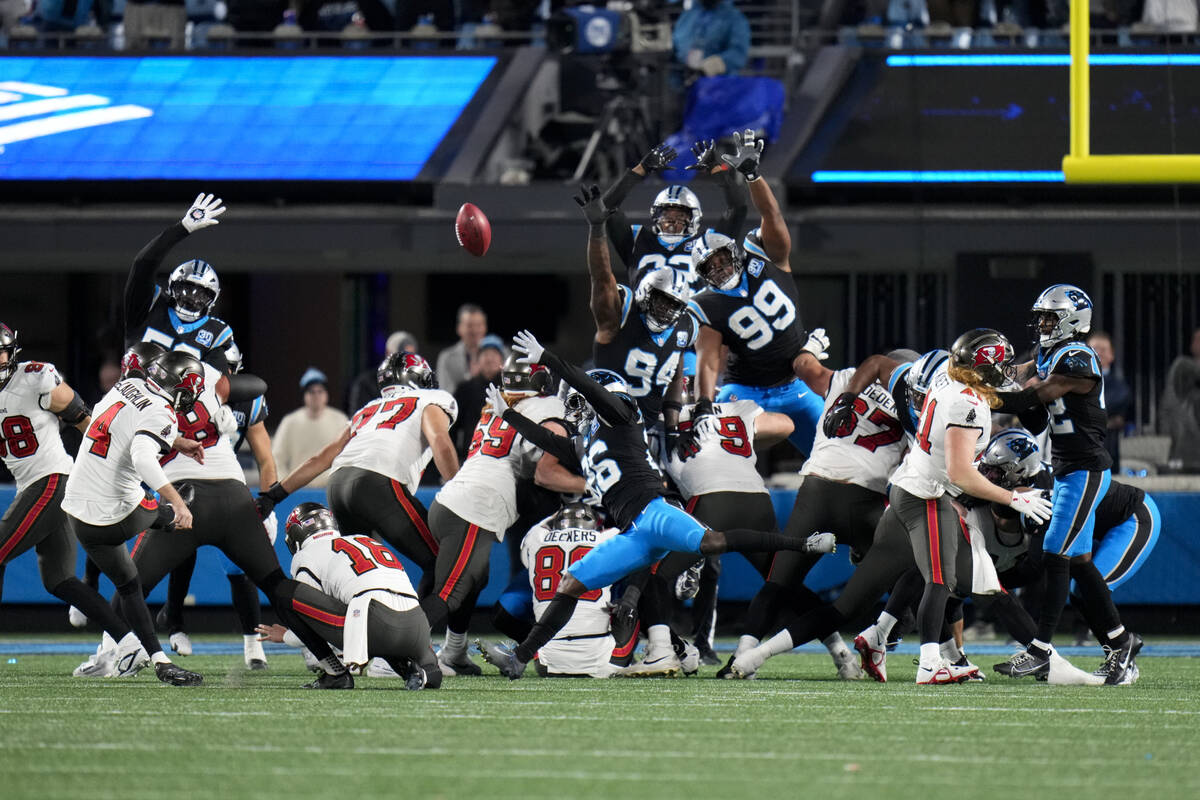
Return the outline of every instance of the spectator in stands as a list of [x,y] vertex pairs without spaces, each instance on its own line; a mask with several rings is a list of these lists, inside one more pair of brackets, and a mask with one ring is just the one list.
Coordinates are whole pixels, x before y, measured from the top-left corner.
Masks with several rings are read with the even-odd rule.
[[1167,31],[1192,32],[1197,31],[1198,15],[1198,7],[1197,0],[1146,0],[1142,20],[1144,24],[1151,25]]
[[1108,419],[1106,447],[1113,460],[1113,471],[1119,470],[1120,451],[1120,439],[1127,421],[1131,415],[1132,393],[1119,368],[1115,368],[1115,353],[1110,335],[1106,331],[1095,329],[1087,336],[1087,343],[1096,353],[1099,360],[1104,382],[1104,398]]
[[698,0],[679,17],[672,34],[676,59],[690,70],[705,76],[730,75],[742,69],[747,63],[750,40],[750,28],[746,17],[736,8],[731,0]]
[[976,21],[978,14],[978,0],[928,0],[927,5],[930,22],[945,22],[954,27],[971,27]]
[[289,7],[288,0],[226,0],[227,6],[226,21],[239,32],[258,33],[272,32],[280,23]]
[[[309,367],[300,379],[304,405],[282,418],[273,438],[272,447],[279,475],[286,475],[337,437],[344,431],[349,421],[345,413],[329,406],[328,380],[324,372],[314,367]],[[309,484],[313,488],[323,488],[328,480],[328,471]]]
[[[378,365],[373,365],[358,374],[354,379],[347,394],[347,411],[353,413],[381,395],[377,382]],[[392,333],[386,341],[384,357],[400,352],[418,353],[418,343],[414,335],[401,329]]]
[[1200,466],[1200,327],[1191,332],[1190,355],[1178,356],[1169,368],[1160,406],[1160,433],[1171,436],[1170,459],[1180,461],[1193,470]]
[[450,432],[461,461],[465,460],[474,429],[480,419],[484,407],[486,386],[493,383],[498,385],[506,353],[504,343],[498,335],[488,334],[480,342],[477,360],[478,368],[476,374],[459,385],[454,393],[458,408],[458,417]]
[[142,50],[150,48],[152,44],[166,40],[170,50],[182,50],[185,46],[185,32],[187,21],[187,15],[184,0],[153,0],[149,2],[139,2],[128,0],[125,7],[123,20],[124,26],[125,45],[127,50]]
[[28,11],[28,0],[0,0],[0,33],[6,34],[16,27],[19,21]]
[[440,352],[436,362],[436,373],[440,388],[453,394],[460,384],[478,373],[478,355],[481,342],[487,332],[487,315],[481,307],[472,303],[466,303],[459,307],[456,317],[456,332],[460,342]]

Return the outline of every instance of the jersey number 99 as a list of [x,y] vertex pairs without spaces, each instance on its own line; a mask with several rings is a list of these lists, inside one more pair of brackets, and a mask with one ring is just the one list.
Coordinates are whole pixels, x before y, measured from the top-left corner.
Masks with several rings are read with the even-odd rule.
[[749,350],[759,350],[772,341],[776,330],[784,330],[793,324],[796,318],[796,313],[794,304],[773,280],[766,280],[760,286],[753,298],[751,305],[744,306],[731,314],[728,320],[729,328],[744,341]]

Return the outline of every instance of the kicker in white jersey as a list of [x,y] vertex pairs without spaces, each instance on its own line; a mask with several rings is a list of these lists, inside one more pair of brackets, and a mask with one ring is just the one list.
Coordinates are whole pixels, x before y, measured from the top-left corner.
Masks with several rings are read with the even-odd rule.
[[128,378],[118,382],[94,408],[91,424],[84,438],[67,482],[62,507],[65,512],[88,524],[100,526],[112,524],[126,518],[145,497],[140,477],[134,466],[130,449],[135,437],[144,435],[153,440],[162,452],[169,450],[178,433],[175,413],[165,399],[151,392],[142,379]]
[[[761,475],[757,472],[754,445],[756,419],[765,411],[751,399],[713,404],[713,408],[717,421],[717,433],[701,441],[699,452],[685,460],[679,459],[676,453],[672,452],[666,464],[667,472],[678,486],[685,499],[717,492],[762,493],[767,491]],[[682,410],[680,416],[681,431],[690,428],[694,405],[689,405]]]
[[46,410],[50,403],[50,393],[63,381],[54,365],[42,362],[29,361],[18,363],[12,376],[0,391],[0,455],[15,480],[18,494],[30,485],[50,474],[70,472],[73,461],[65,450],[60,437],[58,416]]
[[[801,472],[840,482],[850,483],[884,494],[889,480],[901,460],[906,445],[904,431],[898,419],[894,400],[889,392],[879,384],[874,382],[855,398],[853,419],[832,438],[825,436],[821,426],[817,426],[813,449]],[[828,412],[837,398],[845,391],[857,369],[849,368],[833,372],[822,416]]]
[[422,475],[432,457],[432,450],[422,432],[422,418],[426,408],[432,404],[444,410],[453,424],[457,416],[457,404],[450,394],[441,390],[416,389],[400,385],[384,387],[382,397],[367,404],[354,415],[350,423],[352,434],[344,449],[333,461],[332,472],[344,467],[354,467],[378,473],[400,483],[411,493],[416,493]]
[[178,428],[180,436],[200,442],[205,448],[203,465],[173,449],[160,460],[164,473],[172,483],[184,480],[221,480],[232,479],[245,484],[244,472],[239,463],[230,438],[219,431],[216,422],[222,404],[215,390],[222,373],[207,363],[202,361],[204,372],[204,388],[190,412],[178,417]]
[[391,595],[391,601],[379,595],[372,597],[401,612],[418,606],[416,593],[399,559],[393,552],[373,538],[364,535],[342,536],[331,530],[310,536],[293,556],[291,569],[293,577],[348,605],[356,596],[377,591]]
[[948,491],[955,496],[960,492],[949,480],[946,465],[945,441],[947,427],[977,428],[981,434],[973,446],[976,459],[985,448],[989,437],[983,434],[991,429],[991,410],[986,400],[964,384],[951,379],[945,371],[934,377],[919,420],[916,440],[893,477],[891,482],[918,498],[931,499],[939,497]]
[[[436,501],[462,519],[485,530],[494,532],[502,540],[505,532],[517,519],[516,482],[531,477],[542,452],[502,419],[485,410],[475,430],[468,455],[459,471],[437,494]],[[520,399],[512,408],[538,424],[549,419],[561,419],[565,413],[562,402],[555,396]]]
[[[539,650],[538,659],[548,671],[558,674],[606,677],[612,672],[609,662],[615,642],[610,633],[610,617],[607,608],[611,600],[610,587],[581,594],[571,618],[552,640]],[[577,528],[549,529],[550,517],[532,528],[522,541],[521,550],[522,561],[527,568],[533,597],[535,619],[540,619],[556,592],[566,568],[603,542],[619,535],[618,529],[587,530]]]

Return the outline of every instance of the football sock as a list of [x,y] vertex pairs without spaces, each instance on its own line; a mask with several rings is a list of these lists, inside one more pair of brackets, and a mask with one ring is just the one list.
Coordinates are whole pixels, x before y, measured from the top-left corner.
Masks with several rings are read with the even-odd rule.
[[331,675],[340,675],[347,670],[338,657],[332,654],[319,659],[319,664],[325,673]]
[[897,621],[897,617],[887,611],[883,611],[879,616],[876,625],[882,637],[885,641],[890,636],[891,632]]
[[120,602],[122,615],[128,623],[146,650],[151,653],[163,650],[158,639],[150,613],[146,605],[140,581],[136,577],[117,588],[118,597]]
[[1108,635],[1110,631],[1119,630],[1118,636],[1124,633],[1118,612],[1112,600],[1111,591],[1091,559],[1070,564],[1070,578],[1075,580],[1076,596],[1080,602],[1078,609],[1089,627],[1101,642],[1116,645],[1115,637]]
[[779,655],[790,652],[795,646],[793,638],[787,629],[784,629],[758,646],[764,650],[771,656]]
[[918,621],[919,633],[923,649],[926,643],[931,643],[936,647],[938,642],[943,641],[945,637],[941,635],[945,619],[946,602],[950,594],[949,590],[945,585],[937,583],[928,583],[925,587],[918,610]]
[[933,668],[938,664],[941,657],[940,645],[936,642],[923,642],[920,646],[919,663],[921,667],[928,668]]
[[732,529],[724,532],[725,544],[725,552],[772,552],[781,550],[804,551],[806,540],[780,533],[745,529]]
[[1020,604],[1013,595],[1006,593],[997,595],[990,606],[1010,636],[1023,646],[1027,646],[1036,636],[1036,624],[1025,609]]
[[243,634],[243,641],[244,653],[251,654],[256,657],[263,653],[262,647],[257,634]]
[[786,629],[792,641],[797,645],[802,644],[815,639],[822,640],[834,633],[845,618],[833,606],[822,606],[794,619],[786,625]]
[[455,632],[448,629],[446,633],[441,655],[443,661],[457,659],[466,654],[466,633]]
[[1070,584],[1070,563],[1067,557],[1047,552],[1043,559],[1046,582],[1046,591],[1037,628],[1037,639],[1045,643],[1052,642],[1068,596]]
[[552,598],[538,622],[532,628],[528,637],[516,647],[514,652],[517,659],[525,664],[531,661],[538,650],[548,642],[569,622],[578,602],[577,598],[558,592]]
[[175,633],[183,630],[183,609],[196,562],[196,555],[194,552],[171,571],[168,582],[167,599],[163,609],[166,620],[168,633]]
[[958,661],[964,655],[959,649],[954,639],[951,638],[940,643],[939,647],[939,651],[942,657],[943,657],[952,664]]
[[1051,643],[1035,638],[1030,643],[1027,649],[1028,652],[1043,657],[1048,657],[1052,649]]
[[71,577],[61,582],[51,590],[51,594],[69,605],[75,606],[89,618],[118,640],[130,632],[131,628],[95,590],[89,587],[77,578]]
[[227,575],[230,584],[231,600],[238,617],[244,635],[254,634],[257,625],[261,622],[261,607],[257,588],[246,574]]
[[746,632],[757,640],[768,632],[772,623],[777,616],[783,604],[784,594],[784,587],[772,581],[767,581],[754,596],[748,609],[742,627]]
[[1116,647],[1124,647],[1128,642],[1129,636],[1124,626],[1120,626],[1108,632],[1107,637],[1111,646]]
[[162,650],[158,650],[151,655],[150,657],[153,664],[171,663],[169,659]]
[[889,613],[897,620],[902,619],[907,611],[914,607],[922,597],[925,587],[925,581],[919,569],[914,568],[907,571],[898,578],[892,588],[884,610]]
[[735,656],[740,653],[758,646],[760,642],[758,638],[750,635],[743,635],[739,637],[735,652]]
[[646,659],[652,660],[666,656],[674,651],[671,645],[671,639],[670,628],[664,624],[657,624],[647,627],[647,635],[649,642]]

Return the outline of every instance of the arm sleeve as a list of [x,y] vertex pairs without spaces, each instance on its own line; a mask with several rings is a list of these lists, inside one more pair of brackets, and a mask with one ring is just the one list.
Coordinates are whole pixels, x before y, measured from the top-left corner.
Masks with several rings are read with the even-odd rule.
[[714,229],[718,232],[728,236],[736,241],[739,233],[744,226],[748,211],[747,199],[748,193],[745,183],[739,179],[735,170],[726,170],[718,174],[727,208]]
[[558,435],[510,407],[504,412],[503,420],[514,427],[527,441],[558,459],[563,466],[577,473],[581,473],[582,469],[574,447],[570,438]]
[[302,648],[305,646],[298,636],[289,629],[288,628],[283,637],[283,643],[288,646],[295,648]]
[[606,231],[609,241],[616,250],[618,255],[627,268],[634,268],[632,262],[635,240],[631,227],[625,214],[618,208],[606,221]]
[[997,394],[1002,404],[994,410],[1003,413],[1019,414],[1043,406],[1037,396],[1036,388],[1032,387],[1016,392],[1001,392]]
[[154,282],[154,276],[168,252],[189,235],[180,221],[163,231],[146,245],[135,257],[126,283],[124,295],[124,331],[126,338],[134,331],[145,325],[151,305],[155,297],[156,286]]
[[616,183],[607,189],[602,198],[604,204],[606,208],[615,210],[620,209],[631,190],[642,181],[642,177],[630,169],[623,173]]
[[629,423],[635,418],[637,411],[618,397],[595,382],[580,368],[563,360],[549,350],[543,350],[542,362],[571,386],[581,393],[606,423],[612,425]]
[[157,490],[169,482],[159,463],[160,443],[158,439],[140,431],[134,438],[130,446],[130,451],[133,467],[142,481],[152,489]]

